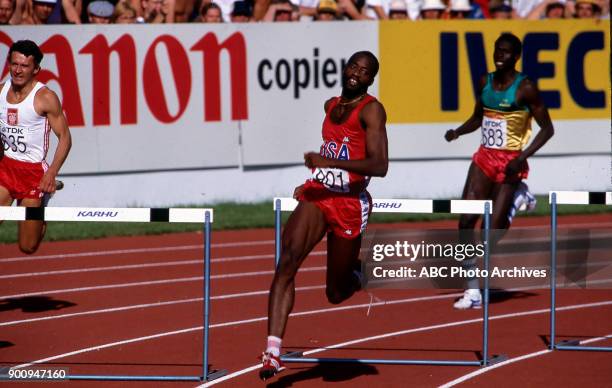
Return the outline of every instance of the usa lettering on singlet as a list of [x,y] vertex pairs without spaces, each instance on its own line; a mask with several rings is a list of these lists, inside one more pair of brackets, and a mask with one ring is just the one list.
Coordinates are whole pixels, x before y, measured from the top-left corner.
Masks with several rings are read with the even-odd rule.
[[4,149],[5,156],[15,160],[33,163],[39,163],[44,162],[49,146],[49,139],[50,127],[46,117],[39,115],[34,108],[34,99],[37,91],[46,86],[43,83],[37,82],[33,89],[23,101],[17,104],[12,104],[8,102],[7,95],[11,85],[10,79],[5,82],[0,94],[0,135]]
[[[366,132],[362,127],[359,118],[360,112],[366,104],[376,98],[367,94],[362,101],[354,108],[345,122],[338,124],[333,123],[330,118],[330,113],[339,101],[339,97],[335,98],[330,105],[323,123],[322,133],[323,143],[320,149],[320,154],[326,158],[342,160],[355,160],[366,159]],[[367,187],[370,177],[335,168],[315,168],[312,172],[312,179],[318,182],[330,191],[342,193],[359,193]]]
[[501,150],[517,151],[521,150],[528,141],[531,134],[531,113],[527,107],[519,105],[516,98],[516,92],[520,84],[526,76],[523,74],[517,74],[514,81],[507,89],[499,91],[494,89],[492,85],[493,79],[493,73],[490,73],[487,78],[487,82],[482,92],[483,112],[483,118],[481,126],[482,134],[481,143],[484,147]]

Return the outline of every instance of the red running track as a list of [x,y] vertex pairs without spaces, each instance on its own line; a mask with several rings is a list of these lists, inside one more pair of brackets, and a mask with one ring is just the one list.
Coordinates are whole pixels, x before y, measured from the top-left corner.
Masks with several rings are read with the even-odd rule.
[[[83,241],[44,243],[37,255],[25,257],[12,245],[0,245],[0,365],[21,365],[39,361],[48,366],[68,367],[71,374],[200,375],[202,355],[202,235],[195,233],[145,237],[130,237]],[[287,351],[293,349],[313,352],[313,357],[437,359],[477,359],[481,346],[481,311],[454,311],[452,303],[459,293],[447,290],[379,290],[374,293],[383,302],[375,302],[367,316],[370,298],[362,292],[337,307],[327,303],[324,291],[324,242],[315,249],[298,276],[296,303],[283,345]],[[331,385],[356,387],[457,386],[609,386],[612,379],[612,353],[545,351],[549,330],[549,290],[523,290],[494,297],[490,310],[490,354],[506,354],[510,361],[490,368],[466,367],[292,364],[280,375],[266,383],[272,387],[314,387]],[[273,230],[213,232],[211,295],[210,361],[213,369],[228,369],[229,377],[217,382],[219,386],[241,387],[266,385],[256,378],[257,358],[265,344],[267,295],[273,269]],[[612,339],[597,339],[612,334],[612,289],[583,290],[565,289],[558,292],[558,339],[571,338],[595,339],[594,346],[612,346]],[[74,381],[55,385],[115,387],[196,387],[199,383],[96,382]],[[612,215],[561,217],[560,226],[612,226]],[[547,227],[548,218],[520,218],[514,227],[536,226]],[[455,227],[455,221],[404,225],[411,227]],[[40,383],[22,383],[22,387],[36,386]],[[398,225],[371,225],[384,229]]]

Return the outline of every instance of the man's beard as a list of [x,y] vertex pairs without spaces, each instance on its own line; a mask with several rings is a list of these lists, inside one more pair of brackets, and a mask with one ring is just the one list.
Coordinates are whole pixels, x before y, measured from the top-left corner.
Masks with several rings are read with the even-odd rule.
[[346,97],[347,98],[352,98],[365,94],[367,91],[368,87],[361,84],[358,84],[356,88],[352,89],[348,87],[348,77],[344,75],[342,77],[342,96]]

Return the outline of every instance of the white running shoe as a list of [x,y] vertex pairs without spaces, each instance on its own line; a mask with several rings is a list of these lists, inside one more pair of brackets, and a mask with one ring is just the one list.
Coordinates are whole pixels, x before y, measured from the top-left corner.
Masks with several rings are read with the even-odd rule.
[[529,188],[524,182],[520,182],[514,194],[514,197],[508,213],[508,221],[511,223],[517,211],[532,211],[536,208],[537,201],[534,195],[529,192]]
[[479,289],[468,289],[464,291],[464,295],[455,302],[453,306],[454,308],[463,310],[472,308],[476,309],[480,309],[482,305],[482,297]]

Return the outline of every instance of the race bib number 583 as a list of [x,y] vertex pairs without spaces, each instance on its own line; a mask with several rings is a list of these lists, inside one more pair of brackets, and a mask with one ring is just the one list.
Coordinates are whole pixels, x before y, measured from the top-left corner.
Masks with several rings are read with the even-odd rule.
[[507,123],[504,118],[493,117],[485,115],[482,122],[482,137],[481,144],[487,148],[502,149],[506,149]]
[[349,175],[347,171],[341,169],[321,168],[316,168],[313,173],[313,179],[320,183],[324,185],[328,190],[336,192],[349,192]]

